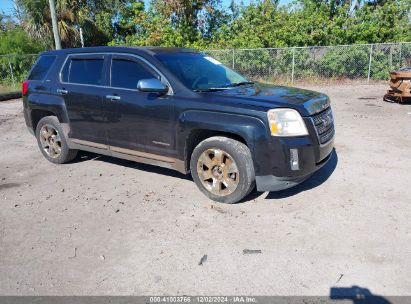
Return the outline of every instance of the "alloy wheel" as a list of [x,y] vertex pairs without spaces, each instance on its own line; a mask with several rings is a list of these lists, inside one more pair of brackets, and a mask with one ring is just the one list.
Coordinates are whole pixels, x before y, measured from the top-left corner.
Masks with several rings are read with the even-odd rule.
[[236,163],[232,157],[226,152],[220,149],[214,148],[212,149],[208,149],[201,154],[197,162],[197,171],[200,181],[207,190],[216,195],[223,196],[229,195],[235,191],[239,182],[239,171]]
[[56,158],[60,156],[62,150],[61,149],[62,144],[61,142],[61,138],[58,131],[53,126],[49,124],[46,124],[41,127],[40,132],[40,142],[43,149],[46,153],[46,154],[52,158]]

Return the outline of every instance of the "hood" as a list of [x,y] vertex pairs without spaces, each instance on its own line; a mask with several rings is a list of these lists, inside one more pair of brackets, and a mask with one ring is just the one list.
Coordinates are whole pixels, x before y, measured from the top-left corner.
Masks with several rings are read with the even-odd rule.
[[327,108],[330,104],[328,96],[318,92],[303,89],[281,86],[275,86],[258,83],[256,84],[215,92],[213,94],[229,97],[237,99],[237,102],[244,103],[261,107],[271,108],[288,107],[298,110],[303,116],[307,116],[315,114]]

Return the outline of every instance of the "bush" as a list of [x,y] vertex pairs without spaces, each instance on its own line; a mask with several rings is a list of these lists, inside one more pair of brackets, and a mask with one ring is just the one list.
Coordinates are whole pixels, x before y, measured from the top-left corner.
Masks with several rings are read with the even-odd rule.
[[37,57],[37,55],[25,55],[28,54],[37,54],[45,49],[45,46],[40,42],[32,40],[27,34],[26,32],[19,28],[17,28],[4,31],[0,31],[0,84],[3,88],[3,91],[13,89],[18,90],[21,82],[25,79],[30,69]]
[[348,78],[350,79],[367,77],[368,73],[369,55],[369,47],[365,46],[357,46],[355,47],[342,47],[335,49],[326,50],[324,55],[318,62],[315,67],[316,72],[324,77],[335,77]]

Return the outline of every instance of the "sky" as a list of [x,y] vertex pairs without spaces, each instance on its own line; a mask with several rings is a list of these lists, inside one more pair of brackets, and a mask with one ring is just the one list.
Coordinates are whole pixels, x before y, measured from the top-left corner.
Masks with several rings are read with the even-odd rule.
[[[7,14],[12,14],[14,10],[13,9],[13,0],[0,0],[0,11],[2,11]],[[223,4],[226,6],[228,6],[231,1],[229,0],[222,0]],[[249,4],[251,0],[243,0],[243,2],[245,5]],[[281,0],[280,3],[286,3],[290,2],[290,0]],[[242,0],[235,1],[239,3],[242,2],[240,1]],[[150,0],[145,0],[146,3],[150,2],[148,1]]]
[[0,0],[0,11],[2,11],[7,14],[9,14],[13,13],[13,1],[11,0]]

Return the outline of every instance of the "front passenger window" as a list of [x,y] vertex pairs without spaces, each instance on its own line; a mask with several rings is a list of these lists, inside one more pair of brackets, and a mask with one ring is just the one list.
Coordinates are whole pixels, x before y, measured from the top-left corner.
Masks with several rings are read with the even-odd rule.
[[138,81],[143,79],[158,78],[156,74],[143,64],[133,61],[125,59],[113,59],[111,67],[111,86],[114,87],[132,89],[136,89]]

